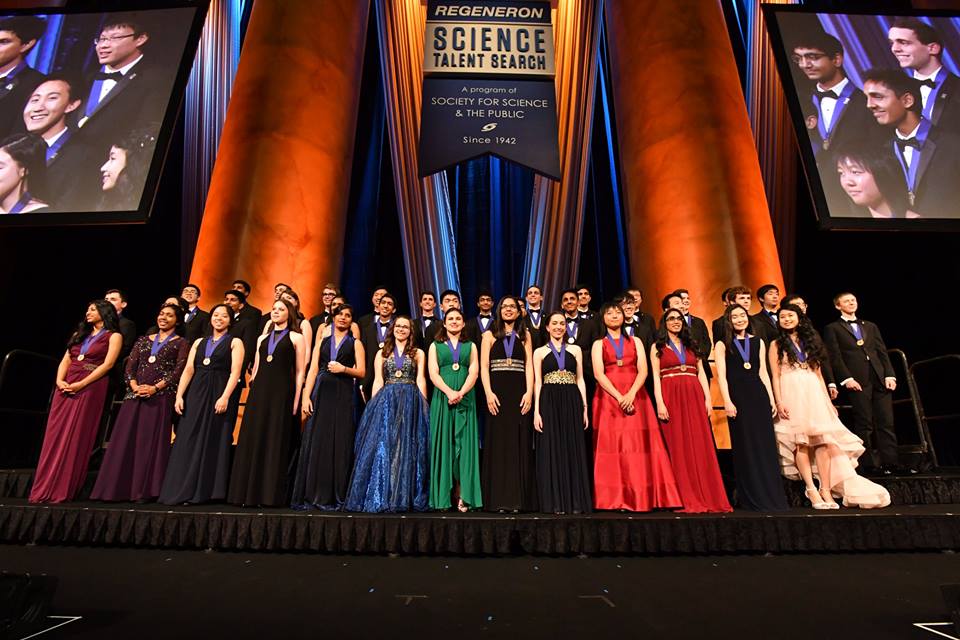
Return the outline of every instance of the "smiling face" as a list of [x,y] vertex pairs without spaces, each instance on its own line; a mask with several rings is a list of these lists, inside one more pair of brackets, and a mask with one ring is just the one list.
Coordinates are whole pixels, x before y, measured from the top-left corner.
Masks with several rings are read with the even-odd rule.
[[444,318],[443,324],[448,334],[455,335],[459,335],[464,327],[464,320],[461,313],[454,311],[450,311]]
[[426,293],[421,296],[419,303],[420,308],[424,315],[428,315],[432,314],[436,307],[436,301],[434,295],[431,293]]
[[905,119],[914,102],[914,96],[910,93],[905,93],[898,97],[892,88],[883,83],[871,80],[867,80],[864,84],[863,90],[867,98],[867,107],[878,123],[885,126],[896,126]]
[[126,166],[127,154],[125,150],[115,146],[111,146],[107,161],[100,167],[101,181],[101,187],[102,191],[108,191],[116,187],[121,174]]
[[196,303],[199,299],[199,291],[195,287],[191,286],[187,286],[182,289],[181,293],[181,297],[185,300],[192,305]]
[[[566,333],[566,321],[563,315],[555,313],[549,319],[547,325],[547,330],[550,336],[555,340],[562,340]],[[572,294],[568,295],[572,295],[574,300],[576,300],[576,296]]]
[[480,312],[484,314],[488,314],[492,309],[494,305],[494,301],[491,295],[480,295],[478,298],[477,305]]
[[853,294],[845,294],[838,299],[835,307],[843,313],[850,315],[855,315],[858,309],[858,302],[856,298]]
[[911,29],[895,27],[889,30],[888,37],[891,51],[902,68],[918,70],[922,73],[932,65],[939,66],[939,62],[936,58],[943,52],[940,43],[932,42],[928,44],[921,43],[916,33]]
[[388,296],[383,296],[379,302],[378,307],[378,312],[381,317],[385,319],[391,317],[395,310],[395,303],[392,297]]
[[577,310],[578,302],[578,295],[572,292],[563,293],[561,300],[561,308],[567,313],[571,314]]
[[385,288],[379,288],[373,291],[371,300],[373,305],[373,309],[377,309],[381,298],[388,292]]
[[503,299],[500,304],[500,317],[503,322],[515,322],[519,315],[519,305],[516,299],[507,297]]
[[240,310],[240,301],[237,295],[229,294],[224,297],[224,303],[235,313]]
[[405,318],[398,318],[392,325],[393,329],[392,330],[395,341],[404,342],[409,338],[411,331],[410,321]]
[[737,308],[730,312],[729,318],[735,332],[739,333],[746,330],[749,325],[749,318],[747,312],[742,309]]
[[102,319],[97,308],[95,304],[90,304],[85,314],[85,321],[90,324],[95,324],[101,321]]
[[280,295],[280,299],[289,302],[295,309],[299,309],[299,302],[294,296],[290,295],[288,291],[285,288]]
[[226,331],[230,323],[230,317],[227,308],[219,306],[212,311],[210,321],[211,325],[215,331],[220,332]]
[[62,80],[49,80],[38,85],[28,100],[24,108],[23,115],[24,124],[28,132],[43,136],[57,133],[65,127],[66,115],[77,109],[82,101],[78,99],[70,99],[70,86]]
[[752,295],[748,293],[740,293],[735,296],[734,301],[737,304],[749,310],[752,304]]
[[636,306],[633,297],[627,297],[622,300],[620,304],[620,308],[622,309],[622,312],[626,319],[630,319],[635,315],[636,311]]
[[113,25],[102,30],[97,39],[95,48],[99,64],[108,66],[112,69],[119,69],[135,61],[141,54],[141,49],[146,43],[149,37],[144,33],[138,34],[128,25]]
[[673,309],[664,319],[664,326],[669,333],[675,335],[679,334],[682,330],[684,322],[682,315],[677,309]]
[[539,308],[542,303],[542,293],[538,286],[531,286],[527,289],[525,298],[528,305],[534,308]]
[[160,311],[157,317],[156,324],[160,331],[168,331],[172,329],[176,326],[177,316],[173,309],[164,306]]
[[579,307],[584,309],[588,308],[590,303],[592,299],[589,289],[585,288],[579,288],[576,293]]
[[793,310],[787,309],[781,309],[778,315],[778,321],[780,328],[789,331],[795,329],[799,323],[799,316]]
[[17,162],[4,150],[0,148],[0,196],[4,196],[20,189],[26,175],[26,170]]

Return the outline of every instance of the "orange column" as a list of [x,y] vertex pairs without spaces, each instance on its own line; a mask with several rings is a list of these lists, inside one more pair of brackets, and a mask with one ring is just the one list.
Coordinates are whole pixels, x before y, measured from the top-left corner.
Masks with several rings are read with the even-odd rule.
[[612,79],[633,280],[646,292],[648,309],[658,315],[660,296],[681,286],[691,290],[694,314],[710,320],[720,314],[719,294],[727,287],[741,283],[753,288],[770,281],[782,287],[781,271],[755,147],[736,64],[719,3],[702,0],[681,0],[673,2],[639,2],[635,0],[606,0],[606,23],[611,56]]
[[204,298],[212,303],[238,276],[253,284],[252,303],[263,308],[272,302],[274,282],[287,282],[299,292],[307,315],[319,307],[322,286],[325,281],[337,281],[340,268],[369,5],[366,0],[328,0],[322,3],[281,0],[256,0],[249,24],[206,204],[190,280],[211,293]]

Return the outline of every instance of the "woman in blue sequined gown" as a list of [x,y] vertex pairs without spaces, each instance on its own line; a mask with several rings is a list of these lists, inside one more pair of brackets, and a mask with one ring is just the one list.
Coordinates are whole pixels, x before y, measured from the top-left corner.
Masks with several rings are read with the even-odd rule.
[[411,338],[411,320],[404,316],[397,316],[390,334],[374,360],[375,380],[371,391],[372,397],[365,410],[358,428],[355,446],[355,462],[344,508],[349,511],[377,512],[424,511],[428,509],[429,482],[429,414],[426,401],[425,360],[423,351],[414,347]]

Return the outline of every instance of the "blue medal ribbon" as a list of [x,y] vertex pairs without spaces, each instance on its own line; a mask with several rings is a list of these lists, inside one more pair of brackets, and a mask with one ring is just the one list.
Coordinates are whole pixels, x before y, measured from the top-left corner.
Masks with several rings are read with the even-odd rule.
[[382,344],[385,340],[387,331],[393,322],[391,322],[386,325],[381,324],[379,317],[375,319],[378,338],[378,342]]
[[155,335],[151,345],[150,356],[155,358],[164,345],[168,342],[175,336],[175,332],[171,332],[166,338],[158,343],[157,339],[159,338],[159,331]]
[[844,110],[849,102],[849,99],[855,89],[853,82],[848,80],[847,84],[838,96],[831,121],[831,125],[829,129],[826,128],[821,107],[821,98],[815,93],[812,97],[813,102],[817,110],[817,128],[822,140],[826,141],[830,138],[840,119]]
[[189,310],[185,317],[185,322],[190,322],[196,315],[199,309],[198,307],[194,307],[190,310]]
[[801,344],[800,348],[791,338],[789,341],[797,357],[797,360],[801,363],[806,363],[807,359],[807,355],[805,351],[805,347]]
[[204,353],[205,359],[210,359],[220,341],[227,335],[226,333],[220,337],[213,340],[212,336],[207,338],[206,341]]
[[538,327],[540,323],[540,319],[542,314],[542,310],[537,310],[529,309],[528,312],[532,321],[533,325]]
[[20,214],[27,205],[28,205],[32,198],[32,196],[29,191],[25,191],[21,198],[15,203],[7,213],[10,214]]
[[349,333],[345,334],[338,344],[336,341],[336,337],[335,333],[331,333],[330,338],[330,362],[337,361],[338,354],[340,349],[346,340],[350,337]]
[[489,328],[492,318],[490,317],[478,316],[478,323],[481,329],[481,333],[486,332]]
[[92,345],[95,340],[101,336],[105,332],[102,329],[96,333],[92,333],[84,339],[82,343],[81,343],[79,355],[85,357],[89,349]]
[[676,355],[681,365],[686,365],[686,347],[680,348],[676,347],[672,340],[668,338],[667,340],[667,344],[670,348]]
[[282,339],[286,336],[290,329],[285,329],[281,331],[272,331],[268,339],[268,357],[272,358],[274,352],[276,347]]
[[516,337],[515,333],[511,331],[505,334],[503,341],[504,349],[507,359],[512,359]]
[[940,92],[949,74],[945,68],[941,66],[934,79],[935,85],[931,90],[928,96],[926,104],[922,110],[923,117],[932,121],[933,110]]
[[451,340],[447,340],[445,343],[451,351],[452,360],[454,364],[459,364],[460,354],[460,349],[462,342],[458,341],[455,347],[453,345]]
[[856,338],[858,342],[863,341],[863,334],[862,329],[858,321],[852,321],[848,322],[848,326]]
[[625,345],[624,338],[622,334],[619,337],[616,343],[608,331],[605,338],[611,345],[613,348],[617,362],[622,364]]
[[[575,340],[577,336],[579,325],[579,318],[575,319],[568,319],[566,325],[566,332],[568,337]],[[571,331],[571,326],[573,327],[573,331]]]
[[[921,155],[924,144],[931,128],[931,122],[926,119],[922,119],[917,131],[916,139],[921,148],[913,150],[910,166],[908,167],[903,153],[897,143],[897,135],[892,142],[894,154],[900,164],[907,184],[908,190],[911,196],[915,194],[917,178]],[[911,207],[913,204],[911,197]]]
[[734,336],[733,343],[735,347],[742,357],[744,363],[750,363],[750,358],[751,348],[749,335],[742,339],[745,346],[741,346],[741,339]]
[[397,372],[401,372],[404,364],[405,357],[403,351],[402,353],[396,345],[394,348],[393,359]]
[[552,340],[548,343],[556,360],[559,370],[565,370],[565,365],[566,345],[561,342],[561,346],[558,351],[554,346]]
[[72,136],[72,132],[68,127],[61,136],[51,145],[47,147],[45,155],[45,162],[48,167],[58,155],[59,151]]
[[[25,61],[22,61],[7,74],[2,80],[6,85],[11,85],[13,81],[20,72],[24,70],[27,66]],[[12,89],[12,86],[8,86],[7,89]]]
[[635,327],[633,323],[627,324],[625,323],[622,328],[625,333],[630,337],[634,337],[634,333]]

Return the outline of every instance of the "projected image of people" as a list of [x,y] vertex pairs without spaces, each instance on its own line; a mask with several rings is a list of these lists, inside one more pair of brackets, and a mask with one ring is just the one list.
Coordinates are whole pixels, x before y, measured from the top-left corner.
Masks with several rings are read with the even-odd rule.
[[793,81],[784,87],[804,128],[797,133],[809,146],[803,155],[809,179],[819,181],[827,209],[820,214],[832,218],[869,218],[879,220],[933,220],[960,219],[960,79],[951,51],[960,51],[960,32],[954,19],[943,17],[912,17],[786,12],[775,15],[784,45],[780,52],[788,61]]
[[150,194],[144,194],[153,161],[158,161],[157,145],[196,10],[179,8],[126,12],[0,16],[0,136],[28,135],[32,145],[40,141],[43,171],[28,167],[5,151],[0,151],[0,161],[8,161],[24,173],[22,182],[0,202],[0,214],[114,212],[137,211]]

